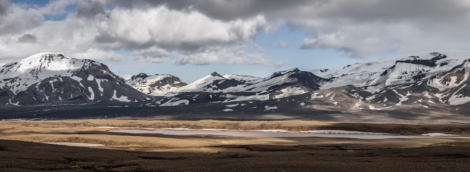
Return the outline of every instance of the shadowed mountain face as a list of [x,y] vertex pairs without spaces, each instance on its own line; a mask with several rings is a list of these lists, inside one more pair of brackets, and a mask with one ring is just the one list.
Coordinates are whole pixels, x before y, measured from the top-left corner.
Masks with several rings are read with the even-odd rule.
[[141,102],[151,98],[129,86],[118,76],[111,72],[106,65],[91,60],[73,59],[62,54],[52,53],[41,53],[29,57],[20,61],[4,65],[0,70],[0,76],[2,79],[0,82],[0,105],[39,105],[43,104],[47,105],[56,104],[60,105],[67,104],[84,104],[123,102]]

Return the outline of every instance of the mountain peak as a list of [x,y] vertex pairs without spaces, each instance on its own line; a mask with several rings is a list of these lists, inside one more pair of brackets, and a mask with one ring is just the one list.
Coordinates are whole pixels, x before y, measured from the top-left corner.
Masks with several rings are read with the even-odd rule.
[[131,78],[131,80],[133,80],[137,78],[143,78],[144,79],[148,77],[149,76],[145,73],[140,73],[136,75],[133,75]]
[[72,71],[82,68],[85,64],[89,65],[95,61],[89,60],[85,60],[77,59],[65,56],[63,53],[51,53],[47,52],[45,53],[39,53],[28,57],[21,60],[17,62],[10,63],[3,66],[3,68],[0,72],[0,77],[7,78],[11,78],[18,77],[24,75],[32,76],[35,80],[44,77],[49,77],[48,73],[56,73],[63,76],[67,75]]
[[288,73],[293,73],[291,72],[296,73],[301,71],[297,68],[293,68],[295,69],[284,70],[286,71],[275,72],[269,77],[271,78],[278,77],[284,75]]
[[299,72],[301,71],[297,68],[293,68],[293,69],[286,70],[284,71],[280,71],[280,73],[285,74],[286,73],[295,72]]
[[71,59],[68,57],[66,57],[64,53],[50,52],[44,52],[42,53],[38,53],[30,56],[21,60],[20,62],[25,61],[34,61],[39,60],[37,61],[53,60],[54,58],[67,59]]
[[216,77],[214,76],[223,77],[221,75],[216,72],[214,72],[209,75]]

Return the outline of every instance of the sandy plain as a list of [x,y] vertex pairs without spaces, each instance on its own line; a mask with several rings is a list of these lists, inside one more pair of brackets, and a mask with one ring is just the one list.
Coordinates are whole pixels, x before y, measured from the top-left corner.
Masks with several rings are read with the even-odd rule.
[[[373,140],[338,138],[306,137],[302,138],[258,137],[242,137],[207,135],[178,136],[174,135],[109,133],[108,130],[123,129],[159,130],[163,128],[222,129],[241,131],[279,129],[295,133],[312,130],[346,130],[370,132],[378,132],[407,135],[420,135],[426,133],[443,133],[464,136],[470,136],[470,124],[415,124],[318,122],[314,121],[158,121],[130,120],[84,120],[82,121],[0,121],[0,171],[469,171],[470,164],[470,139],[435,138],[417,139],[377,139]],[[67,143],[85,146],[85,147],[66,146]],[[63,145],[55,145],[50,143],[58,143]],[[93,143],[94,147],[86,147]]]

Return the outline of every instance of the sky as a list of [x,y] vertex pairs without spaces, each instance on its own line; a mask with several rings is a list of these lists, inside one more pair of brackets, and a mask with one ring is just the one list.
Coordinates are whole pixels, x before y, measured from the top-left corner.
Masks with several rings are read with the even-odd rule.
[[31,55],[42,52],[60,52],[74,58],[91,59],[104,63],[115,73],[126,78],[141,72],[149,74],[171,74],[177,76],[184,82],[190,83],[215,71],[221,74],[235,74],[265,77],[277,71],[297,68],[301,70],[324,69],[369,61],[402,54],[427,51],[432,52],[442,50],[470,50],[470,1],[460,0],[300,0],[293,1],[265,0],[143,0],[136,1],[122,0],[0,0],[0,64],[18,61]]

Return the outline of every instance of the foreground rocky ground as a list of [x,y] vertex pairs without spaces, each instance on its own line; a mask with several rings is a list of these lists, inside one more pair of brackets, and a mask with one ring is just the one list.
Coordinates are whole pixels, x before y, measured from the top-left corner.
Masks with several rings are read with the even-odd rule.
[[233,150],[226,152],[209,153],[193,152],[148,152],[90,148],[59,146],[28,142],[0,140],[0,171],[126,171],[467,171],[470,167],[470,143],[466,142],[456,145],[447,145],[412,148],[384,148],[364,147],[352,148],[353,144],[342,145],[334,144],[328,144],[315,146],[309,145],[282,146],[266,145],[223,146]]
[[[271,129],[286,129],[293,133],[306,129],[356,129],[360,131],[389,132],[398,134],[417,135],[428,132],[441,132],[466,136],[469,128],[468,124],[424,125],[370,123],[343,123],[304,121],[247,121],[243,122],[231,121],[135,121],[113,120],[89,120],[85,121],[10,122],[0,122],[0,171],[468,171],[470,167],[470,139],[437,138],[415,139],[379,139],[373,140],[338,138],[321,138],[317,137],[295,138],[249,137],[215,136],[176,136],[156,134],[123,134],[106,132],[114,127],[125,129],[161,128],[165,127],[210,128],[224,128],[236,130]],[[45,144],[51,142],[62,142],[102,144],[102,147],[76,147]]]

